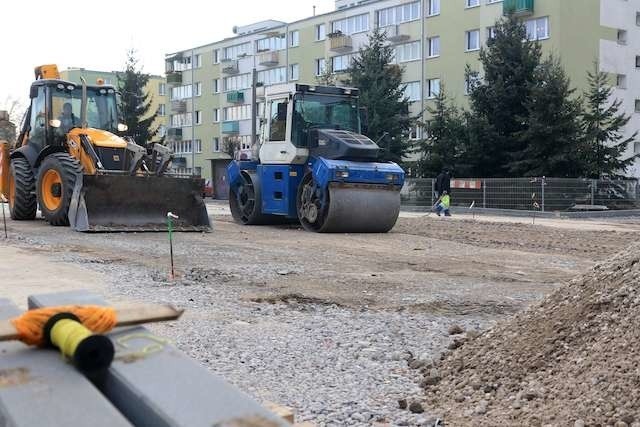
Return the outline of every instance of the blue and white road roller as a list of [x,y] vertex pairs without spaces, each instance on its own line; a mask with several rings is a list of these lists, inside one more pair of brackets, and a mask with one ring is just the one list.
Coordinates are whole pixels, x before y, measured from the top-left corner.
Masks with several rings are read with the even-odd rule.
[[234,221],[246,225],[272,224],[298,221],[307,230],[315,232],[384,233],[392,229],[398,218],[400,207],[400,191],[405,181],[405,172],[396,163],[379,161],[380,147],[373,141],[361,133],[362,117],[358,102],[358,89],[297,84],[284,84],[265,88],[264,98],[265,102],[264,117],[260,119],[260,135],[258,139],[257,159],[231,161],[227,171],[230,188],[229,201]]

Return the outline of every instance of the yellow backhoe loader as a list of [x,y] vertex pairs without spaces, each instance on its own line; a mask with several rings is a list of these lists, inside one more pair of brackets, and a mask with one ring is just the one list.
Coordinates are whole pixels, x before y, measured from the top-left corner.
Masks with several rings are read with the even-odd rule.
[[38,204],[45,220],[56,226],[70,225],[76,231],[141,231],[166,229],[167,212],[171,212],[180,218],[174,221],[177,231],[207,231],[210,225],[202,195],[203,180],[199,178],[175,176],[168,172],[173,155],[169,149],[159,144],[139,145],[132,138],[119,136],[127,131],[127,127],[118,121],[116,90],[113,86],[101,84],[89,85],[83,80],[82,85],[61,80],[56,65],[43,65],[35,68],[36,79],[30,90],[31,104],[25,116],[17,142],[13,146],[6,142],[0,142],[0,192],[9,200],[10,214],[14,220],[31,220],[35,218]]

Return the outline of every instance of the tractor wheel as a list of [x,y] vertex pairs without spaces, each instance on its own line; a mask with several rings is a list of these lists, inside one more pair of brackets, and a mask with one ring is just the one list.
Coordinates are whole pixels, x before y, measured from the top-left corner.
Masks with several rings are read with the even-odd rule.
[[55,226],[65,226],[69,225],[68,212],[72,197],[77,176],[81,173],[81,168],[79,162],[66,153],[54,153],[44,159],[40,166],[39,171],[37,185],[37,194],[42,214],[46,221]]
[[19,157],[11,160],[9,183],[9,203],[10,217],[15,220],[31,220],[35,219],[37,208],[37,202],[35,192],[35,181],[33,172],[29,163],[25,158]]

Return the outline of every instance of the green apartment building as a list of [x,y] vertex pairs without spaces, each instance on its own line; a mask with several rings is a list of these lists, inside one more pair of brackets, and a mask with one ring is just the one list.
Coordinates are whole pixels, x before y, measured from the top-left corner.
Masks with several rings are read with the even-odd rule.
[[[195,172],[213,181],[218,197],[226,197],[224,168],[231,158],[228,147],[232,144],[240,148],[234,155],[248,159],[254,155],[251,145],[251,70],[256,67],[259,81],[266,85],[286,82],[317,83],[316,78],[330,62],[333,73],[341,74],[348,68],[350,59],[367,40],[367,33],[378,27],[387,33],[388,39],[395,49],[395,61],[404,67],[404,79],[413,114],[417,115],[426,108],[444,84],[459,105],[466,105],[468,84],[464,76],[467,63],[482,75],[478,59],[479,50],[491,36],[494,24],[508,8],[514,8],[525,23],[530,39],[539,41],[545,53],[560,55],[574,86],[581,90],[586,86],[586,74],[597,60],[600,68],[611,74],[616,86],[615,97],[623,99],[625,111],[633,116],[628,129],[629,134],[640,126],[640,0],[337,0],[335,11],[294,22],[266,21],[233,29],[233,37],[166,55],[166,65],[169,102],[166,108],[169,115],[168,138],[178,158],[177,165],[183,172]],[[640,144],[629,148],[628,157],[640,151]],[[408,137],[420,139],[420,128],[415,128]],[[632,170],[633,176],[640,176],[640,167]]]

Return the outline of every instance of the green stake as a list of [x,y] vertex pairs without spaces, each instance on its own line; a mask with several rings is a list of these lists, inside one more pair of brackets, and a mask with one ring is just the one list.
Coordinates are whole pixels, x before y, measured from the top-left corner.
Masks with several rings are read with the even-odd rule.
[[0,204],[2,204],[2,210],[4,229],[5,239],[9,238],[8,237],[7,230],[6,216],[5,211],[5,200],[3,196],[0,196]]
[[173,280],[175,279],[174,263],[173,252],[173,243],[172,239],[173,227],[173,219],[178,219],[179,217],[168,211],[167,216],[168,232],[170,247],[170,256],[171,268],[170,279]]

